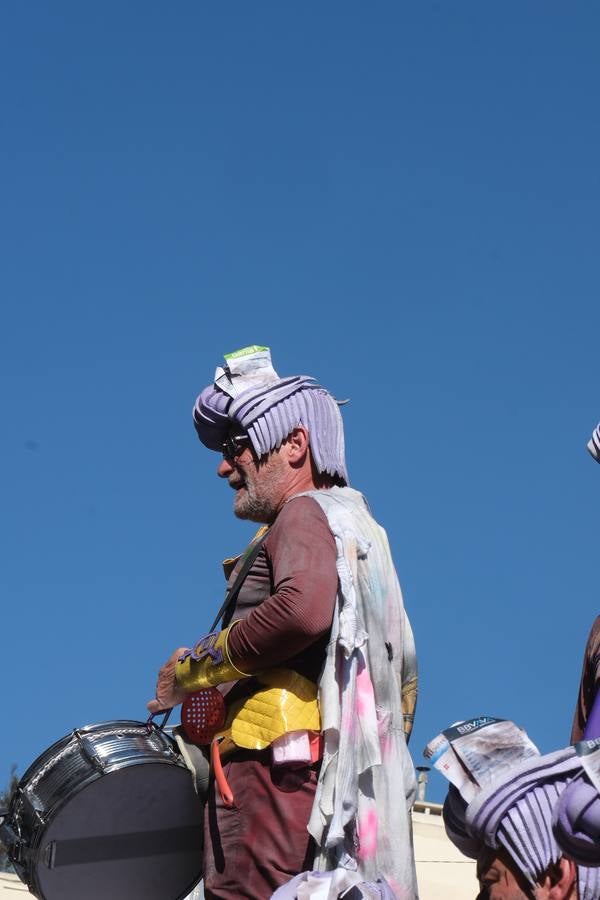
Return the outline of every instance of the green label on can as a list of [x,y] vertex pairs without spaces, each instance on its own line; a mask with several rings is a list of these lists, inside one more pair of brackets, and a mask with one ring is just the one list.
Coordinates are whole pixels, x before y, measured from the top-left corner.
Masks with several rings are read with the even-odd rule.
[[270,349],[267,347],[256,345],[250,345],[252,346],[245,347],[228,354],[225,354],[224,357],[227,360],[231,360],[240,358],[259,352],[267,351]]

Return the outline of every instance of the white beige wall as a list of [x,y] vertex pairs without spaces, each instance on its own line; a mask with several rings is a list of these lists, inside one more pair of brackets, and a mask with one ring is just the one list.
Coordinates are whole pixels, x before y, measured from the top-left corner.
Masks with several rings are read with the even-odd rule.
[[420,900],[475,900],[479,892],[479,888],[476,879],[474,862],[462,856],[446,836],[439,806],[418,804],[418,808],[430,811],[413,811],[414,845]]

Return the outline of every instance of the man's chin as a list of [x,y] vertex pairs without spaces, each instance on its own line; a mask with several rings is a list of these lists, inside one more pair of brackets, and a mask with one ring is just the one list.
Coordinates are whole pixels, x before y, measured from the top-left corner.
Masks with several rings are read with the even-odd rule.
[[261,524],[265,523],[265,520],[261,514],[244,508],[240,509],[234,506],[234,512],[235,516],[241,520],[253,521]]
[[238,519],[252,521],[261,524],[269,524],[274,520],[275,516],[269,510],[259,507],[246,496],[238,492],[235,497],[234,502],[234,514]]
[[237,518],[244,520],[253,520],[253,513],[252,504],[248,502],[247,495],[242,493],[243,489],[240,489],[236,494],[234,500],[234,513]]
[[234,504],[234,513],[236,517],[242,520],[252,520],[252,517],[248,510],[247,511],[244,507],[240,507],[236,504]]

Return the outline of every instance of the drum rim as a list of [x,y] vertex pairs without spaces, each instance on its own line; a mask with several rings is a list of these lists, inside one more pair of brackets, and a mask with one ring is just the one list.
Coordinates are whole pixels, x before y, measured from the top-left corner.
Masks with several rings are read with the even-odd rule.
[[[176,746],[176,742],[153,722],[145,722],[138,720],[110,720],[100,723],[86,725],[80,728],[75,728],[58,739],[34,759],[21,777],[17,786],[17,791],[24,786],[25,781],[30,781],[35,771],[55,756],[57,752],[67,746],[69,742],[79,734],[90,734],[98,731],[107,730],[109,726],[137,727],[145,729],[149,735],[159,733],[172,748]],[[119,728],[115,727],[116,732]]]
[[[20,837],[22,832],[23,820],[23,807],[27,803],[35,819],[37,813],[37,827],[28,828],[28,838],[26,843],[30,851],[37,850],[49,823],[49,819],[59,814],[63,807],[69,800],[98,779],[115,771],[137,765],[155,764],[175,766],[188,769],[177,748],[176,742],[155,724],[136,720],[111,720],[106,722],[89,725],[79,729],[75,729],[55,742],[34,760],[19,780],[4,820]],[[32,805],[27,789],[40,770],[49,763],[76,738],[77,733],[85,735],[96,732],[117,732],[124,727],[144,728],[149,735],[158,733],[165,742],[165,750],[171,749],[169,756],[160,756],[157,750],[155,757],[134,757],[108,765],[102,769],[94,768],[67,794],[63,796],[59,794],[48,806],[38,810]],[[82,749],[75,744],[72,751],[83,753]]]

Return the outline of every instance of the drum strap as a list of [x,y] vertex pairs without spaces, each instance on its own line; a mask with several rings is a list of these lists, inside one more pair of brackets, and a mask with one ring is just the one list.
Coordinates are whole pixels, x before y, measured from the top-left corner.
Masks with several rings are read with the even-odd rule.
[[77,865],[137,858],[189,851],[202,846],[203,825],[194,825],[149,831],[68,839],[53,841],[44,849],[43,860],[47,867],[51,869],[72,865]]
[[223,619],[223,627],[226,627],[230,622],[233,614],[234,606],[242,586],[258,554],[261,547],[269,532],[268,528],[260,529],[239,561],[240,568],[232,584],[228,586],[224,600],[210,629],[210,633],[214,631],[218,623]]

